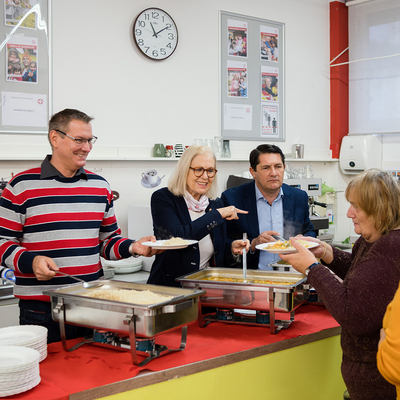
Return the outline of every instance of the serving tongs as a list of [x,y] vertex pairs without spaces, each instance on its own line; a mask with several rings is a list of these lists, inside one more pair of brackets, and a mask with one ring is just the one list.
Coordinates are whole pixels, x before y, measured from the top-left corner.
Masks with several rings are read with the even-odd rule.
[[102,283],[99,283],[95,281],[91,282],[87,282],[81,279],[64,272],[58,271],[55,273],[67,276],[82,283],[84,288],[90,288],[99,287],[103,285]]
[[271,236],[278,241],[284,242],[288,241],[286,239],[279,235],[276,235],[272,234]]

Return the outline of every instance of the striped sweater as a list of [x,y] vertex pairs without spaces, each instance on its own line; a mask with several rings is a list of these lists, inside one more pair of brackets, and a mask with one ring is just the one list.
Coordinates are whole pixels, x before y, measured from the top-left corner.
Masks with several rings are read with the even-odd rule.
[[[112,192],[108,183],[104,178],[81,168],[82,173],[71,178],[67,178],[56,175],[45,177],[41,176],[42,168],[36,167],[20,173],[13,178],[4,190],[0,202],[0,257],[1,265],[13,269],[16,277],[14,295],[21,299],[49,301],[49,297],[42,294],[44,290],[50,290],[75,282],[70,278],[57,275],[49,281],[38,281],[33,273],[32,266],[33,259],[38,255],[50,257],[62,271],[79,277],[87,281],[95,280],[103,276],[100,259],[100,255],[106,259],[112,260],[130,257],[129,247],[133,240],[121,237],[113,207]],[[47,158],[42,165],[50,164]]]

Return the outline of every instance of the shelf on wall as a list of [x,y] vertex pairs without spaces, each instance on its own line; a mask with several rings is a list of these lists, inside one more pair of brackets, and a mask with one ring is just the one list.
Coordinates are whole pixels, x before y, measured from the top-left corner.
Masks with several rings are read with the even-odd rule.
[[[147,161],[165,161],[169,162],[178,161],[180,158],[152,157],[143,158],[135,157],[100,157],[90,156],[87,161]],[[40,156],[35,156],[13,157],[0,156],[0,161],[37,161],[35,160],[43,161],[45,154]],[[338,162],[338,159],[286,159],[285,162]],[[220,162],[249,162],[248,158],[218,158],[217,161]]]

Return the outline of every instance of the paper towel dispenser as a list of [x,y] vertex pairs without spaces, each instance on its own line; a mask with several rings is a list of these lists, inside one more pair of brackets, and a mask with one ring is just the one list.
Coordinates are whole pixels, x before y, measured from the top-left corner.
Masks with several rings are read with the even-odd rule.
[[379,135],[356,135],[352,136],[347,136],[343,137],[340,151],[339,162],[342,173],[347,174],[358,174],[371,168],[381,168],[382,162],[382,147],[381,140]]

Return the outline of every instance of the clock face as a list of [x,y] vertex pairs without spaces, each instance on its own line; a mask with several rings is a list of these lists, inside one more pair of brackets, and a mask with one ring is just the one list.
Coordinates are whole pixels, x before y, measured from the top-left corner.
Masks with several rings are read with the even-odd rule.
[[149,58],[155,60],[162,60],[171,56],[177,47],[178,39],[178,32],[175,23],[168,13],[158,8],[150,8],[141,12],[136,19],[133,29],[133,35],[136,43],[140,51]]

